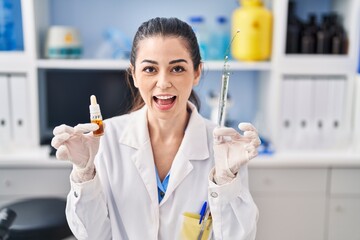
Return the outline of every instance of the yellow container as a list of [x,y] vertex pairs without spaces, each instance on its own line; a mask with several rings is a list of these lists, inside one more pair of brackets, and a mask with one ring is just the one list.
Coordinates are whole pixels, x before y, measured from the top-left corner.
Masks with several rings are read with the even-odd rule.
[[261,0],[241,0],[242,7],[235,10],[232,16],[232,36],[234,36],[237,31],[240,31],[234,39],[231,48],[232,57],[237,60],[248,61],[260,61],[269,59],[271,55],[272,33],[272,13],[264,7]]

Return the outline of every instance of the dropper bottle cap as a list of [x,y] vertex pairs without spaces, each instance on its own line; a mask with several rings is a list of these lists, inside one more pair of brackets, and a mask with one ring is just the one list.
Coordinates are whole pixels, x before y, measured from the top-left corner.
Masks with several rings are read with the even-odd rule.
[[100,107],[98,103],[97,102],[96,96],[95,95],[91,95],[90,99],[90,103],[91,103],[89,107],[90,113],[93,114],[100,114],[101,110],[100,112]]

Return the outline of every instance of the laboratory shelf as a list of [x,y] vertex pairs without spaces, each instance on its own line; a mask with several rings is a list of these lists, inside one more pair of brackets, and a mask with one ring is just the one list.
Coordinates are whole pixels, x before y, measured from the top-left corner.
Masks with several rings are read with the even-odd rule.
[[[87,59],[41,59],[37,61],[37,67],[41,69],[76,69],[111,70],[126,70],[129,66],[129,60],[109,60]],[[271,70],[271,62],[249,62],[229,61],[230,71],[267,71]],[[224,61],[204,61],[204,70],[222,70],[224,65]]]
[[10,58],[18,59],[21,58],[19,59],[26,57],[26,53],[23,51],[0,51],[0,59],[3,60],[7,59],[8,60]]
[[300,73],[304,73],[304,74],[308,73],[329,74],[340,74],[348,72],[353,72],[355,68],[354,62],[351,57],[352,56],[346,55],[332,55],[300,54],[286,54],[280,61],[280,65],[284,67],[281,69],[286,69],[286,72]]
[[254,159],[250,161],[249,166],[251,167],[258,168],[267,167],[271,168],[286,167],[305,168],[344,167],[344,168],[351,167],[360,167],[360,152],[352,150],[347,150],[328,150],[298,151],[294,151],[280,152],[270,155],[261,155],[261,154]]
[[0,149],[0,168],[13,167],[17,167],[21,168],[26,167],[57,168],[69,168],[73,165],[69,161],[57,160],[54,156],[50,156],[50,146],[42,146],[40,147],[29,147],[20,151],[15,149],[10,149],[12,150],[7,149],[6,151]]
[[0,169],[13,168],[11,169],[17,168],[21,169],[25,168],[29,169],[31,168],[52,169],[71,169],[72,167],[72,163],[68,161],[58,160],[56,158],[52,158],[48,157],[50,158],[36,159],[25,159],[5,160],[0,160]]
[[8,52],[1,52],[0,55],[0,63],[1,61],[0,68],[0,72],[10,72],[14,73],[19,72],[26,72],[26,71],[29,67],[29,63],[31,63],[31,59],[29,57],[27,53],[20,51],[10,51]]
[[[261,154],[249,162],[249,167],[254,168],[335,168],[343,168],[360,167],[360,151],[349,148],[350,149],[326,150],[292,151],[277,152],[273,154]],[[7,167],[22,167],[26,166],[31,167],[41,167],[46,168],[50,167],[61,168],[67,168],[71,167],[71,163],[68,161],[57,160],[54,156],[49,156],[50,148],[47,146],[43,146],[36,148],[31,148],[20,151],[0,151],[0,168]]]
[[40,69],[79,69],[102,70],[124,70],[128,68],[129,66],[129,61],[127,60],[109,60],[87,59],[40,59],[42,60],[37,60],[37,67]]
[[[228,62],[231,71],[269,71],[272,69],[271,62],[269,61],[249,62],[237,61],[233,61],[233,60]],[[224,61],[218,60],[220,61],[205,61],[204,64],[204,70],[223,70],[224,65]]]

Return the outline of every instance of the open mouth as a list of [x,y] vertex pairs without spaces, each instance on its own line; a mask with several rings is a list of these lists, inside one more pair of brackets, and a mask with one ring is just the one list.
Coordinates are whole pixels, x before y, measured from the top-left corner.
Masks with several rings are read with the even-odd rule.
[[170,109],[173,105],[176,99],[176,96],[170,95],[159,95],[157,96],[153,96],[153,99],[158,107],[162,110],[166,110]]
[[177,96],[172,96],[169,95],[165,96],[155,96],[152,98],[156,101],[155,102],[161,105],[166,105],[171,104],[175,101],[176,97]]

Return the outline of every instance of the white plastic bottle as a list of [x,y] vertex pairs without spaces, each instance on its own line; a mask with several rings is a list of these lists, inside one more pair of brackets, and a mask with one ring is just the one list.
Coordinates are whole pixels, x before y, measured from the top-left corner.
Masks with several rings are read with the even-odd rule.
[[190,24],[192,27],[196,35],[198,42],[200,50],[200,53],[203,61],[209,58],[208,54],[209,36],[208,31],[206,26],[204,17],[200,16],[194,16],[190,17]]
[[229,23],[227,18],[223,16],[218,16],[216,19],[215,31],[212,32],[210,36],[209,55],[209,59],[214,60],[224,60],[225,54],[226,56],[226,51],[229,45],[230,39],[230,30]]

